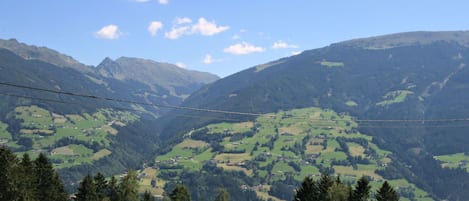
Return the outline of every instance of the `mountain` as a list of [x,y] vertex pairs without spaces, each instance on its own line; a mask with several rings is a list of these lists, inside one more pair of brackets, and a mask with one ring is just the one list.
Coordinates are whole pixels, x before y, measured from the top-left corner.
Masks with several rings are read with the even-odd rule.
[[[404,178],[430,193],[436,199],[465,200],[469,199],[463,192],[467,189],[469,178],[465,159],[456,159],[454,164],[439,160],[443,156],[467,155],[469,139],[467,135],[467,119],[469,112],[469,93],[469,70],[466,65],[469,61],[469,31],[456,31],[454,32],[411,32],[353,40],[332,44],[327,47],[305,51],[300,54],[253,67],[207,85],[187,98],[181,106],[189,107],[252,113],[263,113],[278,112],[297,108],[316,107],[350,115],[356,120],[359,132],[373,137],[373,142],[381,148],[391,151],[394,160],[380,175],[392,178]],[[177,144],[187,132],[211,124],[226,121],[252,121],[255,115],[224,114],[196,111],[174,111],[159,119],[161,139],[169,143]],[[163,154],[171,150],[172,147],[162,150]]]
[[68,183],[74,182],[88,172],[99,170],[108,174],[115,174],[129,168],[138,166],[158,148],[159,139],[154,133],[156,119],[167,110],[149,105],[138,105],[137,102],[178,105],[191,93],[204,85],[218,79],[213,74],[186,70],[170,64],[163,64],[148,60],[133,58],[120,58],[115,61],[106,59],[97,67],[83,65],[71,57],[44,47],[29,46],[12,39],[0,41],[0,145],[6,145],[19,154],[28,153],[34,156],[41,152],[47,152]]
[[121,57],[114,61],[108,58],[102,61],[96,68],[97,72],[104,77],[119,80],[137,81],[146,85],[154,92],[164,91],[164,93],[176,97],[180,99],[178,103],[182,102],[183,99],[188,97],[192,92],[204,85],[213,82],[219,78],[215,75],[203,72],[193,71],[187,70],[168,63],[161,63],[150,60],[125,57]]

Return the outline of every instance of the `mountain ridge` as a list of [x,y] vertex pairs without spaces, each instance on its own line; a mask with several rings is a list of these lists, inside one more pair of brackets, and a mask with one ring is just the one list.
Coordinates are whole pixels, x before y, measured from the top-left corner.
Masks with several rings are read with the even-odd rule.
[[[461,178],[469,178],[469,174],[464,170],[443,168],[434,156],[460,153],[469,151],[465,145],[469,140],[464,134],[467,130],[463,122],[430,122],[436,119],[454,119],[467,118],[469,104],[464,101],[467,97],[469,70],[465,67],[469,60],[469,47],[460,43],[469,40],[468,32],[458,36],[459,43],[449,39],[459,32],[432,33],[417,43],[412,39],[428,32],[397,34],[397,39],[392,39],[395,35],[366,39],[334,44],[321,48],[305,51],[300,54],[249,68],[208,85],[195,92],[183,102],[182,106],[199,108],[258,113],[278,112],[295,108],[316,107],[330,109],[338,113],[349,114],[357,119],[372,120],[359,124],[358,128],[361,132],[374,137],[378,145],[394,152],[393,157],[399,159],[385,171],[397,172],[420,187],[434,194],[435,198],[442,199],[452,196],[465,199],[461,192],[465,185]],[[206,125],[223,122],[223,119],[233,119],[240,122],[252,120],[253,117],[181,111],[173,111],[171,115],[163,116],[158,122],[162,122],[161,140],[177,143],[183,134]],[[378,44],[399,44],[383,48],[368,48]],[[170,122],[184,122],[172,127]],[[410,42],[402,43],[408,37]],[[190,118],[197,115],[201,118]],[[387,120],[403,120],[395,122]]]

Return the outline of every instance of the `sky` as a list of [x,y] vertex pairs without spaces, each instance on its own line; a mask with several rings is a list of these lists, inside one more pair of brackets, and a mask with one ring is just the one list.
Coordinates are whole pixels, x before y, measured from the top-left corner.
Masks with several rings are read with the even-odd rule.
[[0,39],[14,38],[29,45],[44,46],[68,55],[85,64],[96,66],[105,58],[117,59],[122,56],[142,58],[175,64],[182,68],[213,73],[223,77],[260,64],[297,54],[305,50],[320,48],[330,44],[346,40],[400,32],[417,31],[434,31],[469,30],[469,1],[463,0],[442,1],[438,0],[399,0],[387,1],[367,0],[343,1],[335,0],[322,1],[306,0],[239,0],[233,1],[217,0],[0,0]]

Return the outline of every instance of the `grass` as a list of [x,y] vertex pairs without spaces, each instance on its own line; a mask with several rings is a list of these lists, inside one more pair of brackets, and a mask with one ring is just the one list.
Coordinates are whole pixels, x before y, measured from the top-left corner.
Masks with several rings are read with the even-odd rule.
[[[320,175],[318,163],[327,168],[333,168],[336,174],[344,175],[344,180],[353,182],[364,174],[376,180],[383,180],[375,171],[381,169],[380,162],[391,162],[388,156],[390,152],[379,148],[376,144],[372,143],[372,137],[360,133],[354,129],[358,125],[350,116],[337,114],[331,110],[322,110],[318,108],[304,108],[268,114],[259,117],[252,122],[232,123],[220,123],[208,125],[209,134],[224,133],[229,134],[219,143],[227,150],[245,150],[245,153],[223,153],[213,152],[208,142],[197,140],[186,139],[177,145],[169,152],[163,155],[156,157],[157,163],[168,163],[170,159],[174,159],[169,164],[174,163],[183,167],[172,171],[200,171],[204,163],[209,160],[217,160],[217,166],[227,171],[241,171],[249,175],[257,175],[261,177],[272,175],[269,181],[281,181],[286,178],[286,174],[291,174],[296,180],[301,181],[304,177],[312,175],[316,176]],[[346,152],[340,151],[340,146],[336,139],[338,137],[367,139],[369,148],[375,150],[378,156],[370,160],[370,165],[356,164],[356,170],[351,166],[331,166],[333,160],[348,160]],[[367,157],[365,148],[357,143],[347,142],[351,156]],[[255,135],[231,142],[232,136],[252,129],[254,125],[258,126]],[[265,157],[263,161],[255,161],[256,167],[249,170],[237,164],[249,161],[253,161],[261,156]],[[304,154],[293,152],[296,144],[302,144],[304,139],[308,134],[310,138],[305,147]],[[301,171],[297,171],[287,163],[293,162],[301,167]],[[317,162],[312,164],[307,163],[313,153],[318,155],[312,158]],[[261,145],[269,143],[274,138],[272,149]],[[274,164],[270,173],[265,169],[269,164]],[[174,181],[180,179],[176,176],[168,179]],[[256,143],[258,143],[257,150],[253,150]],[[378,181],[373,184],[378,186]],[[322,147],[325,142],[325,149]]]
[[378,106],[384,106],[392,104],[399,103],[405,101],[406,97],[409,95],[413,94],[413,92],[412,91],[404,90],[396,90],[398,91],[393,91],[389,92],[382,98],[386,100],[384,100],[375,104]]
[[435,156],[435,160],[436,159],[442,162],[442,167],[453,168],[461,168],[466,169],[467,172],[469,172],[469,156],[463,153],[456,153],[454,154]]
[[353,143],[349,142],[345,144],[349,145],[348,146],[349,150],[351,156],[360,156],[365,157],[364,151],[365,153],[365,148],[362,146],[356,143]]
[[[107,148],[110,146],[109,135],[115,135],[119,132],[113,127],[125,125],[138,119],[138,117],[128,112],[115,111],[111,109],[101,109],[92,114],[85,113],[81,114],[61,114],[53,113],[34,105],[31,106],[23,106],[15,108],[14,113],[16,118],[22,121],[22,127],[20,131],[20,136],[33,139],[34,143],[31,151],[36,150],[44,150],[53,153],[53,157],[55,164],[58,168],[69,167],[83,163],[90,163],[103,157],[111,153]],[[53,149],[49,147],[55,147],[55,143],[62,138],[69,138],[86,142],[91,144],[96,142],[102,146],[102,150],[96,152],[96,153],[82,145],[70,145]],[[5,138],[11,139],[4,131],[3,125],[0,122],[0,139]],[[8,142],[7,145],[14,148],[17,147],[16,142]]]
[[8,125],[0,121],[0,140],[3,139],[8,140],[8,141],[12,139],[12,138],[11,134],[7,131]]
[[207,147],[209,144],[203,141],[197,140],[185,139],[187,140],[185,140],[181,143],[175,146],[177,146],[183,148],[198,148]]
[[367,176],[369,176],[376,179],[383,179],[382,177],[374,172],[374,170],[366,169],[362,169],[358,168],[357,170],[354,170],[353,167],[349,166],[333,166],[334,169],[336,174],[347,175],[352,175],[356,177],[360,177],[364,175]]
[[345,103],[345,104],[350,107],[355,107],[359,105],[354,101],[350,100]]
[[98,160],[111,154],[113,153],[110,150],[106,149],[102,149],[97,152],[93,154],[92,159],[93,160]]
[[327,61],[323,61],[319,63],[321,64],[320,65],[328,67],[344,67],[344,63],[342,62],[337,62]]

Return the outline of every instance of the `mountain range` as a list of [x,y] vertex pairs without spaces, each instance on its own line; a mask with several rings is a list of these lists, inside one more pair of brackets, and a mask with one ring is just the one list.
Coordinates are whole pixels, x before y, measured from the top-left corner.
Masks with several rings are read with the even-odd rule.
[[[197,145],[201,145],[213,155],[200,155],[200,163],[211,164],[227,172],[239,172],[238,165],[228,166],[219,159],[227,154],[249,154],[250,145],[243,149],[233,149],[233,144],[254,138],[249,133],[234,137],[236,133],[248,132],[238,126],[247,125],[248,130],[262,129],[266,124],[255,124],[263,115],[274,114],[282,118],[294,118],[296,109],[316,108],[327,114],[331,111],[339,118],[349,117],[357,127],[335,123],[323,129],[339,127],[345,132],[360,133],[359,138],[331,132],[331,140],[340,144],[343,136],[349,147],[358,143],[356,138],[367,139],[363,150],[389,151],[389,155],[378,160],[368,151],[361,157],[377,164],[386,157],[392,162],[374,170],[374,174],[383,179],[403,180],[426,192],[434,200],[468,200],[465,190],[469,185],[467,121],[469,110],[469,71],[467,67],[469,60],[469,31],[448,31],[444,32],[410,32],[345,41],[252,67],[222,79],[210,74],[185,70],[172,65],[148,60],[123,57],[114,60],[107,58],[96,67],[83,65],[69,57],[49,49],[21,44],[14,40],[0,41],[0,75],[2,82],[53,90],[124,100],[134,100],[133,104],[93,99],[2,85],[0,112],[1,118],[0,131],[3,144],[15,148],[18,152],[43,150],[60,155],[54,158],[63,166],[63,176],[71,182],[79,172],[93,171],[114,167],[110,174],[129,168],[139,168],[143,161],[160,168],[168,168],[167,164],[160,165],[156,161],[177,159],[179,150],[196,150],[190,153],[195,157],[204,152]],[[254,174],[257,170],[265,171],[263,165],[253,165],[243,171],[253,171],[253,175],[239,173],[221,173],[207,167],[195,165],[191,168],[170,164],[169,170],[175,169],[157,177],[169,183],[175,174],[183,174],[191,178],[198,173],[210,170],[212,174],[188,181],[197,186],[210,184],[212,176],[229,174],[235,184],[278,186],[282,183],[293,184],[287,176],[271,180],[262,180]],[[298,148],[295,140],[302,140],[322,121],[331,121],[318,113],[309,124],[311,128],[304,128],[263,133],[274,143],[271,150],[283,151]],[[140,105],[136,102],[178,105],[187,109],[165,110],[150,104]],[[327,162],[317,166],[333,174],[341,171],[335,163]],[[303,165],[304,160],[283,159],[269,161],[274,166],[281,163]],[[253,158],[235,162],[244,165],[254,163],[260,153],[252,150]],[[67,154],[70,149],[74,155],[88,155],[67,163]],[[299,150],[296,154],[302,159],[319,153]],[[86,137],[72,137],[77,135],[67,129],[79,127]],[[283,148],[276,145],[279,139],[294,141]],[[340,162],[352,165],[362,164],[352,157]],[[282,139],[283,134],[302,135],[301,139]],[[235,123],[225,130],[213,128],[227,122]],[[187,138],[195,133],[200,137],[194,142]],[[269,193],[270,199],[279,198],[278,193]],[[430,199],[403,195],[406,199]],[[24,138],[32,139],[32,145],[28,146]],[[183,142],[198,143],[194,148]],[[204,190],[191,192],[202,194],[210,188]],[[368,144],[378,147],[368,150]],[[296,168],[288,168],[295,175]],[[104,158],[97,153],[108,153]],[[47,121],[40,118],[47,115]],[[54,137],[58,135],[66,139]],[[84,153],[76,154],[85,149]]]

